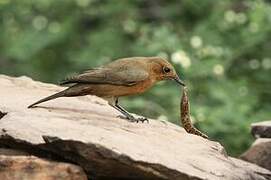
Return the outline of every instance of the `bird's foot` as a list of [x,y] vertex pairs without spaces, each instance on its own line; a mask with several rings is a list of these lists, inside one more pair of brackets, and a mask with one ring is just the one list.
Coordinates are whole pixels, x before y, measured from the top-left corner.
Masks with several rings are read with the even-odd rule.
[[132,116],[125,116],[119,115],[118,117],[122,119],[125,119],[129,121],[130,122],[136,122],[136,123],[140,122],[144,123],[146,121],[148,124],[149,122],[149,120],[145,117],[141,117],[135,118],[135,117],[131,115]]
[[138,117],[140,118],[136,118],[137,123],[138,122],[140,122],[144,123],[146,121],[148,124],[149,122],[149,120],[145,117]]

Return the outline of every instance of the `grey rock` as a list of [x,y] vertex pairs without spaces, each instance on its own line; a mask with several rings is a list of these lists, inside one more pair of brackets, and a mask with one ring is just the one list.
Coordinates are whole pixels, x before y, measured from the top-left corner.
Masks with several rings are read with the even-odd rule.
[[39,99],[61,90],[63,88],[53,85],[33,81],[27,77],[13,78],[5,76],[0,76],[0,111],[8,113],[0,120],[0,144],[28,152],[37,156],[56,160],[69,162],[80,165],[88,175],[89,178],[96,179],[158,179],[180,180],[187,179],[232,179],[257,179],[262,180],[271,179],[271,172],[265,169],[253,164],[227,156],[224,149],[219,143],[202,138],[185,132],[183,128],[168,122],[163,122],[156,120],[150,120],[149,123],[131,123],[117,117],[118,113],[103,100],[97,97],[91,96],[68,98],[60,98],[56,100],[47,102],[34,109],[27,109],[28,105]]

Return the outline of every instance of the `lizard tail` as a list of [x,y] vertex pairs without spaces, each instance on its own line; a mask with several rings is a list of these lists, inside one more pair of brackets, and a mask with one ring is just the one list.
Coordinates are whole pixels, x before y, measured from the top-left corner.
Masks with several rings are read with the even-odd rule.
[[201,132],[193,126],[190,115],[190,110],[188,97],[187,92],[187,88],[184,88],[183,91],[183,93],[181,101],[181,121],[186,132],[200,136],[208,139],[208,136]]

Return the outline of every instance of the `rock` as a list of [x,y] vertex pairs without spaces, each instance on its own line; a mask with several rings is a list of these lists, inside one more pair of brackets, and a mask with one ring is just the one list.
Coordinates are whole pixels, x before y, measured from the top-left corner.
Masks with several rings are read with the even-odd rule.
[[252,126],[252,130],[251,131],[254,137],[259,138],[257,137],[266,138],[271,138],[271,121],[266,121],[262,122],[254,123],[250,126]]
[[227,156],[224,149],[219,143],[205,139],[201,137],[186,133],[183,128],[168,122],[164,122],[156,120],[152,120],[148,123],[130,123],[115,116],[120,115],[103,100],[97,97],[91,96],[68,98],[62,98],[44,103],[34,109],[27,109],[26,107],[37,100],[63,89],[57,86],[33,81],[27,77],[13,78],[5,76],[0,76],[0,111],[8,113],[0,120],[0,144],[28,152],[37,156],[62,161],[69,162],[80,165],[88,175],[89,178],[96,179],[116,179],[120,178],[127,179],[167,179],[171,180],[196,179],[258,179],[260,180],[271,179],[271,172],[256,165],[232,158]]
[[86,176],[81,168],[77,166],[71,164],[65,163],[61,163],[44,160],[33,156],[10,156],[0,155],[0,179],[3,180],[60,180],[87,180],[87,176]]
[[14,149],[4,148],[0,148],[0,155],[12,156],[16,156],[29,155],[29,153],[22,151]]
[[253,144],[247,151],[240,156],[243,159],[250,162],[254,163],[267,169],[271,170],[271,139],[267,138],[258,138]]
[[6,115],[6,113],[0,111],[0,119]]

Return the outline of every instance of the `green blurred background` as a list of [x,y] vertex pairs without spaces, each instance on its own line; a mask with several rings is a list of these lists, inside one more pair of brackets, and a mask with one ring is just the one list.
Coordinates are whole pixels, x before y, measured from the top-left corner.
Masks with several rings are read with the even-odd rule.
[[[40,81],[56,83],[65,77],[75,72],[80,72],[88,68],[101,65],[117,58],[135,56],[161,56],[166,58],[174,64],[176,69],[188,85],[190,92],[190,97],[193,119],[196,126],[205,132],[213,139],[222,143],[230,154],[239,155],[254,141],[250,133],[250,123],[270,119],[271,114],[271,1],[255,0],[173,0],[169,1],[155,0],[136,0],[132,1],[118,0],[0,0],[0,73],[16,76],[26,75]],[[149,117],[172,121],[179,124],[179,117],[180,89],[174,82],[164,82],[157,85],[145,94],[135,97],[125,98],[120,102],[131,111],[139,113]]]

